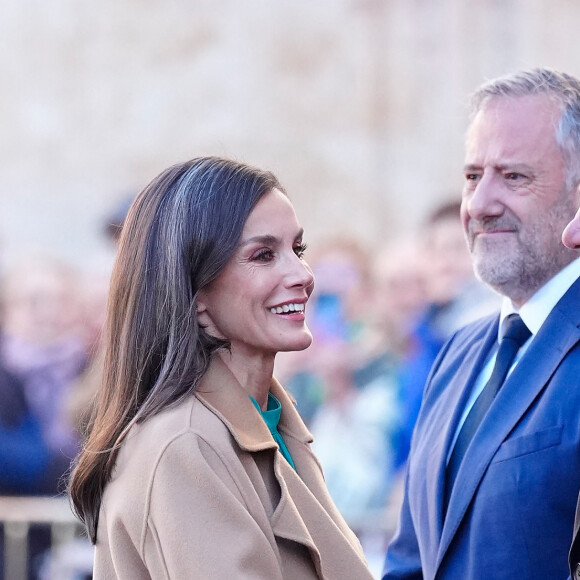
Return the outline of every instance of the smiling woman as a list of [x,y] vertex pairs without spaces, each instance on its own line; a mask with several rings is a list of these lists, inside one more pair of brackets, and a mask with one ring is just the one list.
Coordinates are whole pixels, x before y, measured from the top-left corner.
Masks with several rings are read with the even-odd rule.
[[371,579],[360,545],[329,498],[320,468],[310,448],[312,438],[294,408],[293,401],[272,375],[276,352],[307,349],[312,339],[303,315],[315,280],[304,258],[303,232],[285,192],[272,174],[236,162],[217,158],[201,158],[169,168],[152,181],[135,200],[124,225],[110,293],[105,338],[105,375],[95,403],[91,430],[72,474],[70,491],[74,506],[96,548],[94,578],[138,580],[151,578],[194,579]]
[[[224,269],[216,279],[200,290],[197,302],[197,311],[200,323],[213,335],[229,339],[231,356],[228,361],[230,367],[247,366],[249,360],[254,359],[253,368],[263,368],[268,376],[272,374],[275,353],[282,351],[303,350],[311,344],[312,337],[305,323],[304,308],[313,288],[313,273],[304,260],[303,234],[290,201],[279,189],[273,189],[259,200],[245,223],[239,245]],[[262,406],[266,405],[269,381],[251,381],[250,391]],[[244,371],[234,372],[238,377]]]

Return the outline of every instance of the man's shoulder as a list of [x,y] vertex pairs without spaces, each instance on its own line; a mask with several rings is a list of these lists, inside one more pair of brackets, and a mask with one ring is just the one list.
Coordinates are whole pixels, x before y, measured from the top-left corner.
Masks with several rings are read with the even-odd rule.
[[499,313],[494,313],[469,323],[456,331],[448,341],[463,345],[470,344],[472,341],[482,339],[493,327],[498,325],[499,321]]
[[490,348],[492,338],[496,333],[499,320],[499,314],[493,314],[473,322],[456,331],[443,346],[432,366],[428,383],[436,376],[445,380],[450,380],[460,366],[476,364],[482,349]]

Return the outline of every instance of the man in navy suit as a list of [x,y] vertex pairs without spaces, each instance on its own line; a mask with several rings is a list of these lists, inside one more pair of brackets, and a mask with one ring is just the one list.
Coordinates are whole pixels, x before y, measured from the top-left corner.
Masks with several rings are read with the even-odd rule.
[[[462,206],[462,220],[475,272],[479,278],[505,297],[499,314],[471,324],[454,334],[441,351],[429,375],[411,445],[404,498],[398,530],[387,551],[383,580],[496,580],[522,578],[529,580],[565,580],[568,576],[568,552],[580,480],[580,258],[561,243],[561,232],[579,208],[580,160],[580,80],[543,68],[493,80],[479,89],[473,97],[473,114],[467,135]],[[514,319],[525,332],[506,363],[505,354]],[[507,378],[498,378],[496,369],[504,363]]]

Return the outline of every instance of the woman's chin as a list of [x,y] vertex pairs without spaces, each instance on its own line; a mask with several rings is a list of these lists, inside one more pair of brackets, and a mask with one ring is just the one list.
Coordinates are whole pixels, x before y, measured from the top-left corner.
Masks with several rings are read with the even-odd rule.
[[286,348],[282,349],[281,352],[285,352],[300,351],[304,350],[312,344],[313,340],[312,336],[309,331],[306,331],[301,339],[295,341],[290,345]]

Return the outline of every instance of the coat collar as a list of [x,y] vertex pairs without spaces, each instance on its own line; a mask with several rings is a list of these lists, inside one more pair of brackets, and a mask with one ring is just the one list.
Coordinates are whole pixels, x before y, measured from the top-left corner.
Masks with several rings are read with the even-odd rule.
[[[251,401],[248,394],[240,384],[227,366],[218,355],[214,355],[206,372],[196,390],[196,395],[198,399],[221,419],[229,430],[239,446],[246,451],[254,452],[277,447],[265,423]],[[271,379],[270,391],[281,403],[282,411],[278,428],[283,433],[304,443],[312,442],[312,436],[299,417],[294,405],[294,401],[278,382],[275,378]]]

